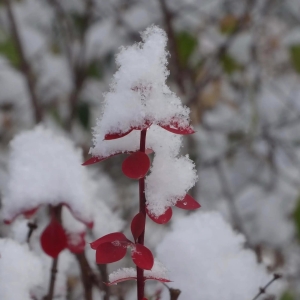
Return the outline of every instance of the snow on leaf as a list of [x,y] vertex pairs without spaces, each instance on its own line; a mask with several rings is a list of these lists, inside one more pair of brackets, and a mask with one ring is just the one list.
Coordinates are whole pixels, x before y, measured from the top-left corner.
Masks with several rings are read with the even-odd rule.
[[91,248],[95,250],[97,250],[97,249],[101,244],[109,242],[123,242],[132,243],[132,242],[128,240],[124,234],[120,232],[113,232],[115,233],[111,233],[104,236],[91,243],[90,244]]
[[64,250],[67,246],[67,238],[64,229],[63,229],[61,224],[54,218],[52,218],[49,224],[43,232],[40,238],[41,240],[41,244],[42,248],[46,254],[54,258],[56,258],[62,250]]
[[135,179],[139,179],[144,177],[147,173],[150,167],[150,160],[148,156],[148,155],[143,152],[138,151],[132,154],[124,160],[124,161],[122,165],[122,170],[125,175],[130,178]]
[[73,233],[67,233],[67,248],[73,253],[81,253],[84,251],[85,245],[85,232],[83,232],[79,234]]
[[164,224],[168,222],[172,217],[172,211],[171,207],[168,207],[164,213],[158,216],[156,216],[153,214],[148,210],[147,209],[147,214],[151,220],[152,220],[156,223],[160,224]]
[[127,247],[121,243],[116,241],[117,242],[108,242],[102,243],[97,247],[96,254],[96,263],[99,264],[103,264],[112,263],[122,259],[126,254]]
[[140,235],[141,235],[144,230],[145,222],[145,215],[142,213],[138,213],[133,219],[131,223],[131,231],[135,242],[137,240]]
[[201,205],[189,195],[187,194],[182,200],[178,200],[175,205],[176,207],[187,210],[192,210],[197,209],[201,207]]
[[139,267],[143,269],[150,270],[153,266],[154,262],[154,258],[151,251],[147,248],[144,246],[140,244],[136,244],[132,251],[131,255],[134,263]]

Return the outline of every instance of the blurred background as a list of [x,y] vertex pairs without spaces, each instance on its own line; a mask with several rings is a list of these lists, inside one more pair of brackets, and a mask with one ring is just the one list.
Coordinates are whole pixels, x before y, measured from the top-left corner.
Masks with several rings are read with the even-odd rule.
[[[30,129],[40,122],[65,133],[82,149],[86,160],[92,143],[92,129],[101,113],[104,93],[108,91],[111,79],[116,69],[114,57],[121,47],[141,41],[139,32],[154,23],[165,30],[168,36],[169,64],[170,73],[168,84],[191,110],[191,121],[197,133],[184,138],[183,153],[189,153],[197,168],[199,179],[191,194],[201,203],[203,210],[217,210],[230,222],[235,229],[245,235],[248,247],[254,249],[258,261],[266,264],[270,272],[284,272],[287,284],[281,300],[300,299],[300,54],[300,0],[62,0],[1,0],[0,5],[0,190],[4,189],[7,179],[8,144],[13,137],[24,129]],[[99,197],[103,198],[114,211],[118,211],[126,227],[130,217],[136,212],[137,186],[122,175],[120,165],[124,157],[120,156],[91,167],[95,178],[99,183]],[[167,228],[155,227],[155,232],[148,235],[150,245],[156,245]],[[5,226],[1,225],[1,236],[7,235]]]

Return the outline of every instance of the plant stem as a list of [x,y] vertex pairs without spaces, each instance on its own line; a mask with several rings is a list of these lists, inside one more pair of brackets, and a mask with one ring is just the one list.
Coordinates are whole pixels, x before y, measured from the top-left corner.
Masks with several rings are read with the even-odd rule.
[[5,0],[4,2],[6,6],[7,10],[8,18],[10,22],[12,34],[18,53],[20,57],[20,64],[21,70],[26,80],[27,85],[30,96],[32,106],[34,111],[35,121],[37,123],[41,122],[43,118],[43,112],[40,106],[36,92],[35,88],[36,82],[35,84],[35,79],[32,73],[31,67],[25,53],[23,45],[21,39],[19,31],[13,10],[11,0]]
[[46,295],[46,300],[52,300],[54,295],[54,291],[56,276],[57,273],[58,257],[56,258],[54,258],[52,262],[51,274],[49,287],[49,291],[47,297]]
[[[145,188],[145,177],[139,179],[139,212],[143,214],[145,217],[145,221],[146,219],[146,209]],[[142,300],[144,297],[144,270],[138,267],[137,268],[137,298],[138,300]],[[141,131],[140,142],[140,150],[141,152],[145,152],[146,144],[146,135],[147,129],[145,129]],[[145,227],[145,222],[143,225],[144,229],[142,233],[139,237],[138,239],[138,243],[144,245]]]
[[[55,258],[53,258],[51,271],[50,282],[49,286],[48,295],[44,298],[47,300],[52,300],[54,295],[54,291],[56,278],[58,261],[58,256]],[[52,213],[60,224],[61,222],[61,217],[62,209],[62,205],[57,205],[59,206],[51,207]]]

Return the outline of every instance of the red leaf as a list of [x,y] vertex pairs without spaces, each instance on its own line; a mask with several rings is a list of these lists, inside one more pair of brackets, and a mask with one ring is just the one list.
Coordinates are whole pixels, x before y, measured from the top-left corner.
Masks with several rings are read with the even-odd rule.
[[111,155],[104,157],[92,157],[82,164],[82,166],[85,166],[97,163],[105,160],[109,158],[120,154],[124,154],[133,153],[132,151],[120,151],[118,152],[117,152]]
[[23,211],[23,215],[26,217],[24,218],[29,218],[35,214],[39,207],[38,207],[31,209],[24,212]]
[[144,177],[147,173],[150,167],[150,160],[148,156],[143,152],[138,151],[132,154],[124,160],[123,164],[122,165],[122,170],[125,175],[130,178],[135,179],[139,179]]
[[175,134],[180,134],[184,135],[191,134],[195,133],[195,132],[191,126],[181,127],[179,127],[178,121],[174,120],[170,120],[172,121],[168,124],[166,125],[160,125],[162,128]]
[[140,244],[135,244],[135,246],[132,250],[131,256],[132,256],[133,261],[139,268],[147,270],[151,270],[151,267],[152,269],[154,263],[154,259],[152,253],[149,249],[144,246]]
[[62,250],[64,250],[67,246],[67,238],[64,230],[61,224],[54,218],[52,218],[50,223],[49,224],[43,232],[40,238],[41,240],[41,246],[45,253],[54,258],[56,258]]
[[150,218],[150,219],[159,224],[164,224],[168,222],[171,219],[172,215],[172,211],[171,207],[168,207],[164,213],[158,217],[152,214],[147,210],[146,210],[148,215]]
[[[109,286],[116,285],[118,283],[131,280],[137,280],[137,279],[136,275],[135,277],[126,277],[118,279],[117,280],[106,283],[104,282],[105,285]],[[171,280],[164,278],[160,278],[153,276],[144,276],[144,280],[154,280],[166,283],[168,282],[172,282]]]
[[145,279],[148,280],[154,280],[162,282],[172,282],[171,280],[164,278],[160,278],[153,276],[145,276]]
[[178,200],[175,205],[176,207],[187,210],[192,210],[197,209],[201,207],[201,205],[189,195],[187,194],[182,200]]
[[109,242],[123,242],[132,243],[132,242],[128,240],[124,234],[120,232],[114,232],[116,233],[111,233],[104,236],[91,243],[90,244],[91,248],[95,250],[97,250],[97,249],[101,244]]
[[116,242],[108,242],[102,243],[97,247],[96,254],[96,263],[99,264],[105,264],[115,262],[123,258],[126,254],[127,247],[118,241],[114,241]]
[[142,213],[138,213],[133,219],[131,223],[131,231],[135,242],[137,240],[140,235],[141,235],[144,230],[145,226],[145,215]]
[[83,232],[79,234],[75,233],[71,233],[67,234],[67,248],[73,253],[81,253],[84,251],[85,245],[85,232]]
[[122,133],[116,133],[106,134],[104,140],[112,140],[116,139],[121,138],[129,134],[133,129],[132,127],[129,131]]
[[118,283],[131,280],[137,280],[137,277],[124,277],[126,278],[121,278],[117,280],[110,282],[106,283],[104,282],[105,285],[108,286],[116,285]]

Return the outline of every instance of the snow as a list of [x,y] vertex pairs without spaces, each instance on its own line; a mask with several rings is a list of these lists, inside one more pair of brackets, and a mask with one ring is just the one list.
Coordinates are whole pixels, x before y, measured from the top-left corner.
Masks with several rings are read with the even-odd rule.
[[98,120],[96,128],[94,130],[94,147],[90,150],[91,154],[95,156],[104,155],[101,150],[102,144],[107,142],[103,141],[105,134],[112,133],[120,133],[128,131],[132,127],[136,127],[143,126],[146,120],[156,124],[167,124],[172,118],[179,118],[179,126],[182,127],[189,125],[189,109],[182,106],[180,99],[168,88],[165,82],[169,73],[166,67],[168,54],[166,50],[166,46],[167,40],[165,32],[156,26],[151,26],[142,33],[142,37],[143,43],[136,44],[128,48],[123,47],[116,58],[116,62],[119,68],[115,74],[110,90],[105,96],[104,110],[101,119]]
[[[157,247],[157,256],[169,269],[170,279],[174,282],[169,285],[182,291],[180,297],[182,300],[191,299],[202,299],[219,300],[222,294],[222,300],[233,300],[250,299],[256,295],[260,287],[267,283],[273,277],[267,274],[265,268],[261,265],[257,264],[254,252],[248,249],[244,249],[245,238],[240,234],[235,233],[217,212],[207,212],[205,213],[195,213],[189,216],[174,222],[172,230]],[[161,299],[169,299],[166,290]]]
[[142,33],[143,42],[126,48],[122,48],[116,59],[119,68],[114,77],[110,92],[105,95],[105,105],[103,113],[94,130],[94,147],[89,150],[93,156],[106,157],[114,154],[139,150],[140,131],[134,130],[129,134],[119,139],[104,141],[105,134],[112,133],[125,133],[133,127],[142,127],[147,121],[152,124],[148,130],[146,142],[146,148],[154,149],[155,155],[151,173],[146,179],[146,191],[147,205],[150,212],[156,216],[163,214],[168,207],[175,205],[177,200],[183,199],[187,192],[195,183],[197,178],[193,162],[186,156],[178,157],[182,141],[181,137],[166,131],[157,125],[167,125],[173,119],[178,120],[178,126],[183,128],[189,125],[189,108],[182,106],[179,98],[169,90],[165,82],[169,72],[166,67],[168,54],[165,49],[167,40],[165,32],[156,26],[151,26]]
[[91,209],[87,198],[89,194],[87,190],[87,174],[85,169],[81,165],[82,162],[81,151],[75,148],[71,141],[54,133],[40,125],[30,131],[26,131],[18,135],[11,141],[10,145],[11,149],[8,166],[9,176],[8,184],[3,196],[3,206],[2,215],[4,219],[12,220],[17,215],[25,211],[47,204],[56,205],[64,203],[70,208],[74,216],[85,223],[91,223]]
[[0,239],[0,299],[7,300],[32,300],[33,290],[43,283],[43,275],[42,264],[39,258],[30,252],[27,245],[23,246],[12,240],[8,239]]

